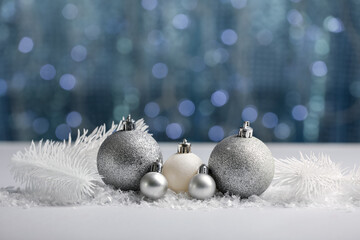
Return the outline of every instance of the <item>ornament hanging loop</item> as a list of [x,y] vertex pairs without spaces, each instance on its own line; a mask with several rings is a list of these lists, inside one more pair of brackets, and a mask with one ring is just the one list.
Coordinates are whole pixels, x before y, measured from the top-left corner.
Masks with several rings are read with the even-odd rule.
[[131,131],[135,129],[135,121],[132,119],[130,113],[125,121],[125,117],[123,117],[120,123],[121,127],[120,125],[120,131]]
[[187,142],[187,140],[185,139],[183,139],[183,142],[178,145],[178,149],[177,153],[190,153],[191,151],[191,143]]
[[239,134],[238,132],[238,137],[245,138],[251,138],[253,135],[253,128],[250,127],[250,121],[246,121],[243,123],[243,127],[240,127]]

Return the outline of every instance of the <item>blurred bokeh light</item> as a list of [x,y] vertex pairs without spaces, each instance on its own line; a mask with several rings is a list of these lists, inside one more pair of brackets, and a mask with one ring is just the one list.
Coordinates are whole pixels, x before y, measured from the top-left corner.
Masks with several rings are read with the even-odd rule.
[[46,138],[60,140],[67,139],[69,133],[76,135],[78,127],[92,129],[104,123],[118,122],[123,116],[131,113],[134,118],[144,118],[153,136],[160,141],[180,140],[183,136],[192,141],[219,141],[230,134],[235,134],[244,120],[251,121],[254,128],[254,135],[265,141],[304,142],[355,142],[360,140],[360,0],[339,1],[271,0],[266,1],[254,0],[169,0],[78,1],[2,0],[0,6],[0,140],[25,140]]

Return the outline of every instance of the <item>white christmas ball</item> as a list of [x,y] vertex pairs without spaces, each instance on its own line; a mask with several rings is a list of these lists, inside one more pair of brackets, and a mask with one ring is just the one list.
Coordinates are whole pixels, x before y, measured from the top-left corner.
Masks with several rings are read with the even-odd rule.
[[193,153],[176,153],[169,158],[163,165],[163,174],[166,178],[168,182],[168,185],[170,189],[177,193],[183,192],[187,192],[189,184],[193,176],[197,173],[199,168],[202,164],[202,160],[198,156]]

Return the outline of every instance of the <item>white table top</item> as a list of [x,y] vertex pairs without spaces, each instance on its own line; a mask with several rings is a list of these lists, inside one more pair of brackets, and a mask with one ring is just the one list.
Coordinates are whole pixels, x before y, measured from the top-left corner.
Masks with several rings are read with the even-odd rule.
[[[360,209],[345,210],[341,209],[335,210],[312,208],[278,208],[274,207],[231,209],[193,210],[189,211],[155,208],[146,208],[123,206],[119,207],[99,206],[79,206],[75,207],[40,207],[27,209],[11,207],[0,207],[0,239],[87,239],[226,239],[360,239]],[[352,167],[356,164],[360,165],[360,144],[268,144],[275,157],[280,158],[298,156],[300,151],[307,154],[311,152],[318,153],[323,152],[329,154],[334,162],[341,162],[343,166]],[[12,154],[30,144],[28,143],[0,143],[0,187],[15,185],[9,172],[8,165]],[[214,144],[205,143],[193,143],[193,152],[199,155],[206,163]],[[160,143],[165,160],[176,150],[176,143]]]

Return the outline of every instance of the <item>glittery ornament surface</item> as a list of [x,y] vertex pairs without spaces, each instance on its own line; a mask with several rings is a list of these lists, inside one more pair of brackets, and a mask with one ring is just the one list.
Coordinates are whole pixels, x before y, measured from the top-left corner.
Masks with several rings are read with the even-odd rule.
[[160,160],[162,163],[162,155],[158,143],[148,133],[138,130],[133,130],[131,131],[118,131],[107,138],[100,147],[97,158],[97,163],[99,174],[103,177],[103,181],[107,184],[112,185],[123,190],[139,190],[141,178],[149,171],[150,165],[154,162]]
[[252,195],[260,195],[267,189],[272,181],[274,174],[274,160],[270,151],[264,143],[255,137],[247,138],[242,138],[235,135],[226,138],[216,145],[210,156],[209,165],[218,188],[222,192],[227,192],[238,195],[242,197],[248,197]]

